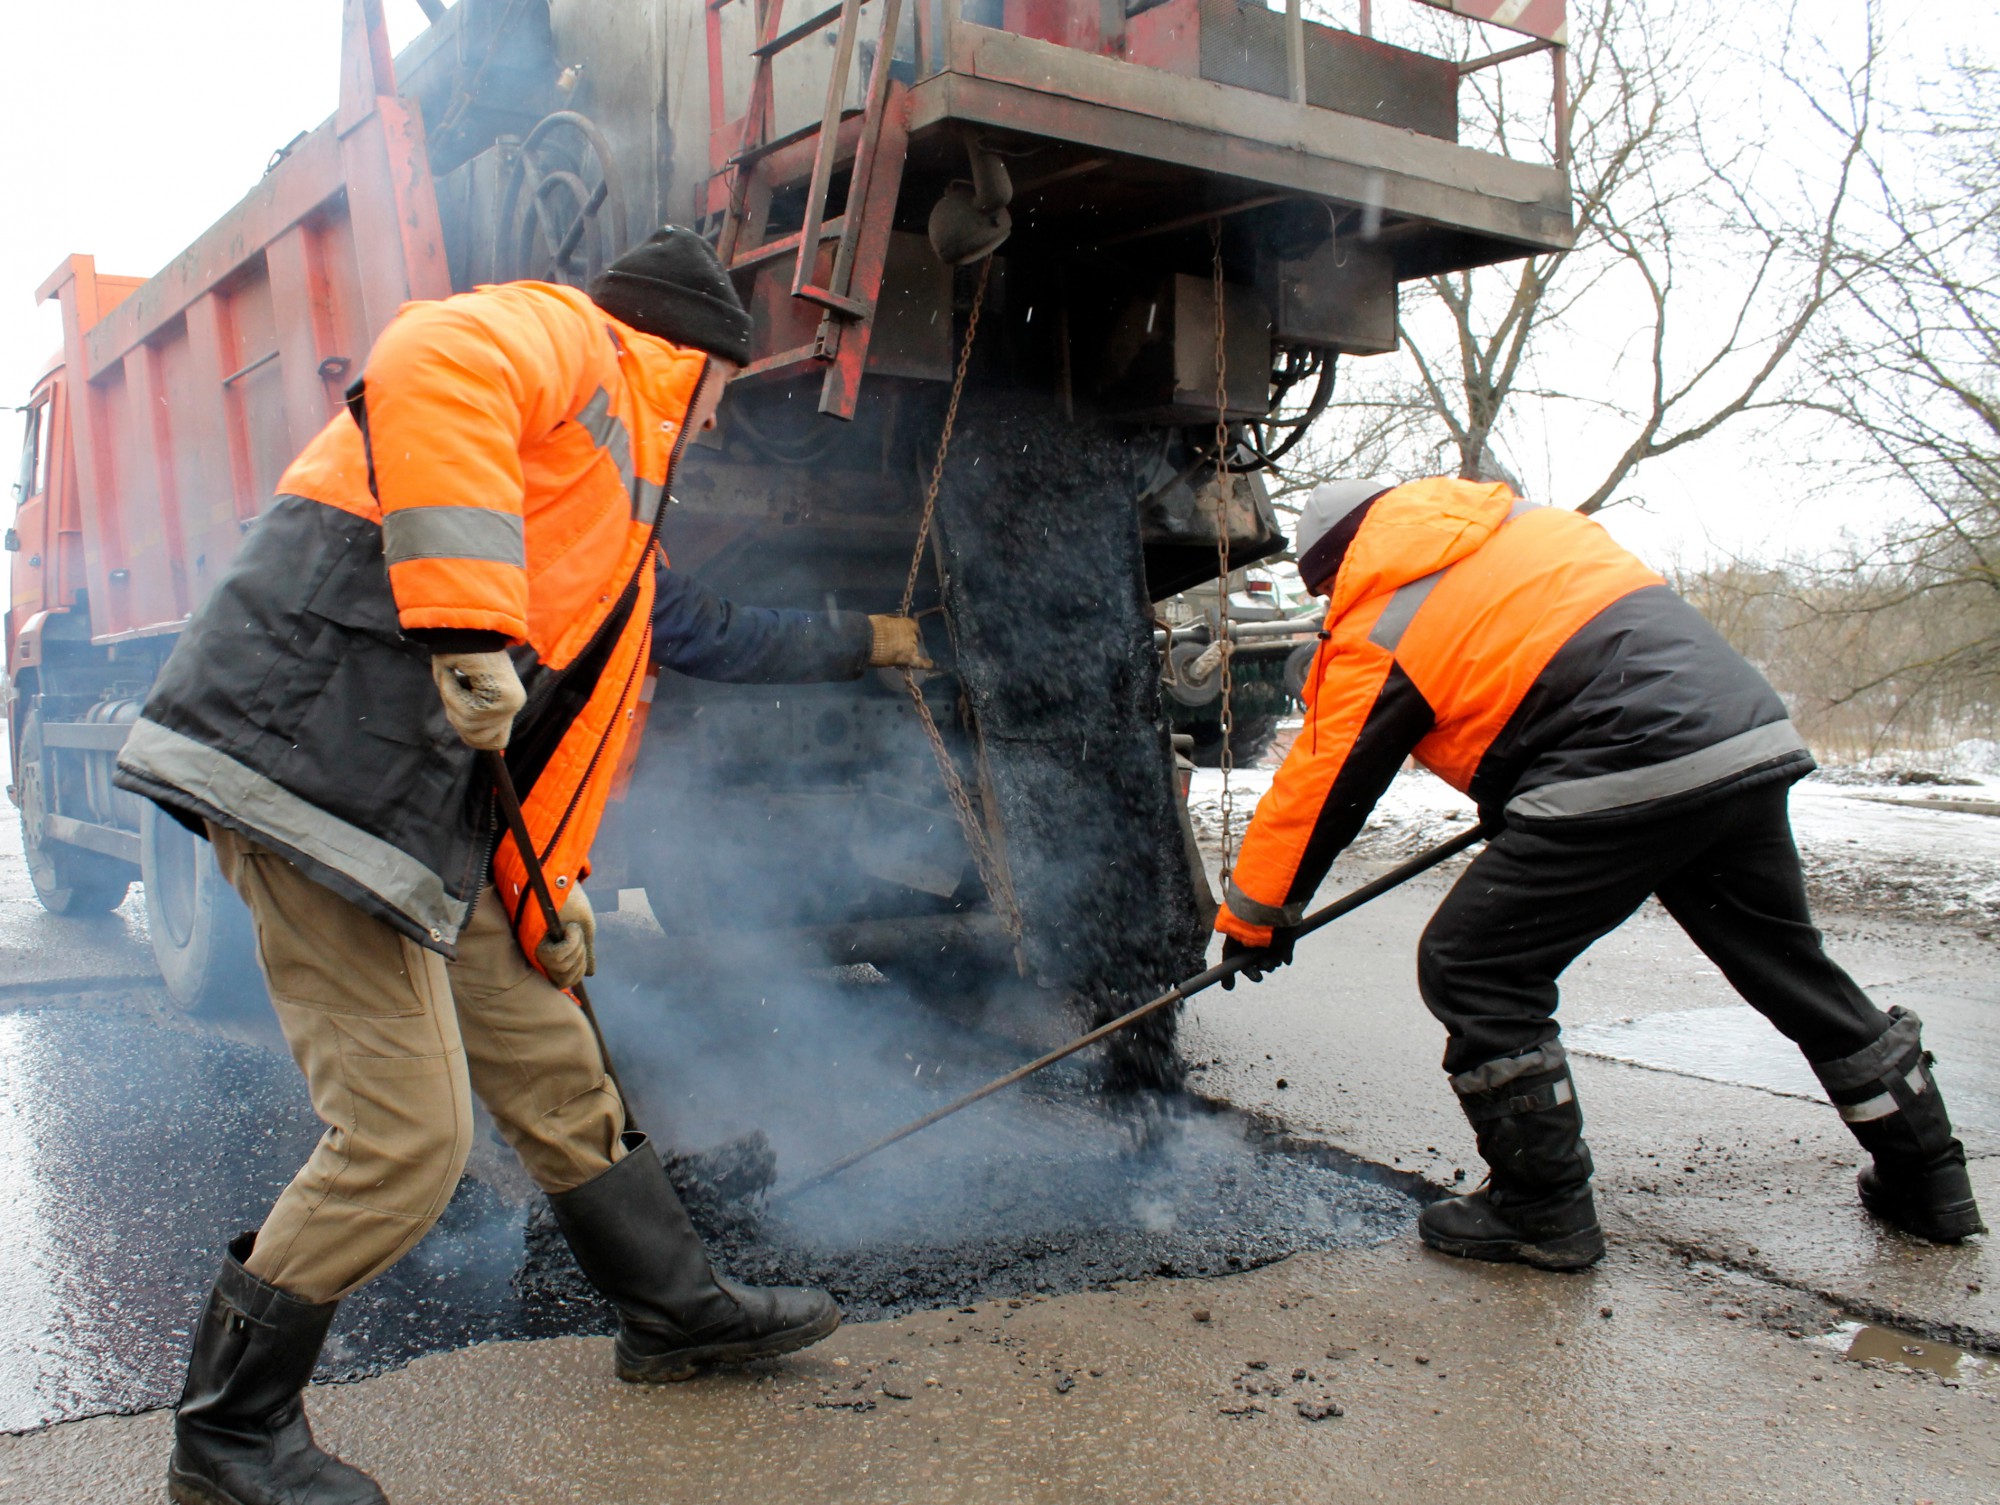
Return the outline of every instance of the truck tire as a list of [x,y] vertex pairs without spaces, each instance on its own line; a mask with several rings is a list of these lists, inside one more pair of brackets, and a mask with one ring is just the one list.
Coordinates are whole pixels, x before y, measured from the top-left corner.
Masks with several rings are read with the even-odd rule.
[[169,995],[185,1012],[214,1017],[238,1016],[259,1009],[264,1001],[251,922],[246,907],[220,874],[210,844],[194,836],[158,806],[147,801],[141,816],[141,872],[151,944]]
[[126,897],[133,874],[127,863],[46,838],[48,786],[39,712],[30,713],[22,729],[21,760],[17,785],[24,852],[33,888],[40,903],[53,914],[72,916],[106,913],[118,907]]

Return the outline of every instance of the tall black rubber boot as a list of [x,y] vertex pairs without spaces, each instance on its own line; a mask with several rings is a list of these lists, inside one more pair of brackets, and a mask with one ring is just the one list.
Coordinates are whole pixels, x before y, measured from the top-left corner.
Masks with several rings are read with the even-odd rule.
[[1951,1243],[1985,1231],[1972,1190],[1962,1144],[1952,1133],[1949,1117],[1930,1069],[1934,1058],[1921,1047],[1921,1019],[1901,1007],[1890,1009],[1891,1025],[1873,1044],[1844,1059],[1814,1064],[1815,1071],[1845,1122],[1874,1162],[1858,1171],[1859,1198],[1870,1213],[1905,1231],[1934,1242]]
[[823,1339],[837,1328],[842,1317],[831,1297],[821,1290],[794,1287],[748,1288],[717,1276],[659,1158],[642,1133],[625,1134],[626,1157],[585,1185],[549,1198],[556,1219],[584,1275],[616,1306],[621,1318],[615,1349],[618,1378],[633,1382],[671,1382],[687,1379],[703,1368],[790,1353]]
[[170,1499],[181,1505],[387,1505],[386,1497],[369,1476],[316,1447],[301,1399],[338,1304],[308,1304],[252,1276],[242,1265],[254,1245],[255,1234],[245,1233],[233,1242],[198,1326],[175,1424],[175,1444],[168,1477]]
[[1582,1116],[1562,1046],[1553,1043],[1528,1054],[1493,1062],[1452,1079],[1490,1172],[1486,1185],[1471,1194],[1434,1203],[1418,1216],[1419,1235],[1428,1247],[1459,1257],[1521,1263],[1557,1271],[1581,1270],[1597,1262],[1606,1251],[1590,1185],[1593,1163],[1582,1137]]

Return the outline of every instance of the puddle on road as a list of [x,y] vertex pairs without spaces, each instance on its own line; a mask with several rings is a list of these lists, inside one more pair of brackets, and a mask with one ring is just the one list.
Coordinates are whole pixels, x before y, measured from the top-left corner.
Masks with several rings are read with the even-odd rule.
[[[1799,1049],[1758,1013],[1746,1006],[1674,1011],[1566,1028],[1562,1037],[1570,1051],[1639,1067],[1756,1089],[1824,1104],[1827,1097]],[[1962,1131],[1972,1128],[2000,1133],[2000,1094],[1991,1069],[1972,1055],[1948,1054],[1939,1071],[1954,1123]],[[1921,998],[1899,993],[1895,1000],[1923,1012]]]
[[1961,1382],[1990,1382],[2000,1377],[2000,1360],[1886,1326],[1848,1322],[1833,1329],[1821,1340],[1848,1360],[1859,1363],[1876,1362],[1929,1372],[1945,1379]]
[[[178,1393],[191,1328],[230,1236],[256,1222],[310,1151],[319,1131],[295,1066],[277,1052],[123,1014],[42,1008],[0,1013],[0,1285],[0,1432],[23,1430],[57,1420],[164,1406]],[[432,1236],[387,1275],[343,1304],[321,1365],[322,1379],[372,1372],[442,1348],[529,1331],[528,1314],[510,1286],[522,1256],[521,1212],[468,1177]]]
[[1760,1015],[1748,1008],[1722,1007],[1669,1012],[1566,1028],[1562,1038],[1571,1051],[1633,1065],[1824,1102],[1825,1095],[1799,1049]]

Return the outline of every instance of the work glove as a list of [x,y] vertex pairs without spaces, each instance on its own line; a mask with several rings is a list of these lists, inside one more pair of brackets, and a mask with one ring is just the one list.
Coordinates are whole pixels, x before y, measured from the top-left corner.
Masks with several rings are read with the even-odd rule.
[[868,618],[872,634],[869,667],[902,667],[927,670],[936,667],[925,653],[917,623],[913,618],[897,615],[872,615]]
[[503,651],[467,653],[441,653],[432,656],[432,669],[448,720],[464,742],[476,749],[495,751],[506,748],[515,716],[525,703],[525,692],[510,657]]
[[1299,932],[1293,927],[1273,927],[1272,940],[1268,945],[1260,947],[1250,945],[1230,935],[1225,938],[1221,959],[1226,962],[1239,957],[1247,958],[1241,971],[1221,978],[1221,986],[1226,991],[1232,990],[1238,975],[1246,977],[1253,982],[1260,982],[1266,974],[1293,961],[1293,948]]
[[568,990],[584,977],[594,975],[596,923],[593,909],[581,885],[573,885],[557,914],[562,928],[545,936],[537,947],[537,958],[546,974],[557,988]]

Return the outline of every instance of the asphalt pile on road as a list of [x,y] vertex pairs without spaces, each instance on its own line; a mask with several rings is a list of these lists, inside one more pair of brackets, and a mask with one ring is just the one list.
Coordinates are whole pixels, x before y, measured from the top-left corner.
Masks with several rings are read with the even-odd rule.
[[[757,1284],[806,1283],[830,1289],[853,1321],[979,1300],[1067,1292],[1152,1276],[1217,1276],[1255,1268],[1297,1252],[1369,1244],[1395,1236],[1415,1213],[1406,1194],[1304,1156],[1268,1148],[1246,1134],[1246,1121],[1186,1098],[1139,1098],[1116,1105],[1069,1082],[1042,1091],[975,1133],[920,1137],[795,1200],[773,1203],[761,1189],[744,1196],[743,1164],[757,1155],[738,1141],[712,1155],[672,1157],[668,1166],[718,1266],[732,1278]],[[526,1308],[547,1316],[601,1309],[544,1210],[531,1214],[517,1290]]]

